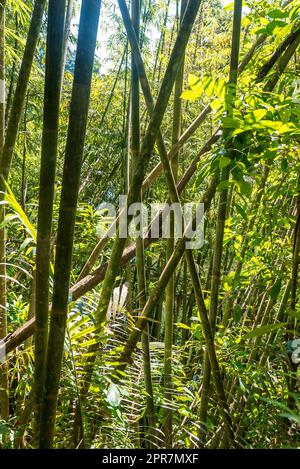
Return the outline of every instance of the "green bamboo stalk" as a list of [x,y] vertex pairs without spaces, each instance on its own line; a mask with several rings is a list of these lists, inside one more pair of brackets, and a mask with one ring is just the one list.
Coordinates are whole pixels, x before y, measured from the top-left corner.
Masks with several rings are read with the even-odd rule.
[[[15,56],[13,60],[12,69],[11,67],[10,81],[8,87],[6,103],[5,121],[7,124],[10,111],[11,103],[13,95],[15,79],[16,77],[16,73],[17,57]],[[15,31],[16,35],[14,43],[14,49],[17,56],[17,52],[19,47],[18,37],[19,31],[19,23],[17,13],[15,16]]]
[[76,211],[80,177],[81,164],[84,146],[94,59],[101,2],[100,0],[83,0],[81,10],[79,30],[70,113],[68,134],[63,175],[62,191],[60,206],[58,228],[54,278],[53,298],[47,354],[47,361],[45,379],[45,387],[41,419],[39,448],[52,448],[53,442],[56,410],[64,343],[69,293],[69,287]]
[[[172,448],[173,444],[173,422],[172,399],[172,355],[173,333],[173,323],[175,294],[174,275],[173,273],[167,286],[165,294],[165,336],[164,340],[165,344],[164,365],[165,410],[164,432],[165,436],[165,448]],[[175,82],[173,113],[172,146],[176,145],[180,137],[181,129],[181,113],[182,103],[181,96],[183,87],[184,57]],[[175,228],[174,213],[170,212],[170,237],[167,241],[167,247],[166,254],[168,260],[171,256],[175,246],[174,232]],[[178,176],[178,152],[176,152],[172,160],[172,169],[175,183]],[[181,10],[180,21],[182,20],[187,3],[187,0],[181,0]]]
[[269,92],[274,89],[280,78],[287,66],[290,60],[297,50],[300,43],[300,29],[298,29],[293,40],[285,51],[281,58],[278,62],[276,70],[274,72],[266,84],[264,88],[265,92]]
[[270,58],[261,68],[257,76],[256,81],[259,82],[263,80],[264,80],[267,75],[271,70],[273,68],[277,61],[290,44],[296,39],[299,34],[300,30],[300,28],[298,28],[290,33],[279,45]]
[[[219,292],[221,277],[221,266],[223,250],[223,241],[227,206],[228,190],[226,186],[220,193],[214,250],[213,259],[211,287],[209,314],[209,319],[213,335],[216,325],[217,314],[219,299]],[[238,71],[242,10],[242,0],[235,0],[234,5],[234,9],[232,41],[229,78],[227,95],[226,100],[226,111],[228,116],[232,118],[236,91]],[[211,366],[208,354],[206,350],[204,362],[203,384],[199,417],[200,421],[199,440],[201,445],[205,445],[206,425],[206,420],[208,408],[208,402],[210,390],[210,384]],[[226,183],[229,179],[229,168],[225,167],[221,172],[220,180]],[[232,140],[230,143],[226,142],[227,152],[230,159],[233,159]],[[223,129],[224,139],[228,139],[230,133],[230,129]]]
[[21,206],[25,213],[26,209],[26,190],[27,186],[26,181],[26,168],[27,146],[27,133],[28,111],[28,92],[27,94],[25,104],[23,123],[23,130],[24,134],[23,139],[23,148],[22,169],[21,190]]
[[35,368],[34,379],[36,431],[39,432],[39,423],[43,396],[48,334],[49,283],[51,248],[51,236],[56,166],[59,119],[59,109],[62,74],[65,9],[65,0],[49,0],[45,80],[44,101],[44,110],[42,148],[40,175],[39,202],[37,236],[36,271],[36,307],[35,336]]
[[[149,345],[149,332],[148,330],[143,333],[142,338],[143,362],[147,407],[146,445],[150,448],[155,447],[155,437],[156,423],[152,381],[151,364]],[[138,162],[140,155],[140,95],[139,78],[136,66],[132,55],[131,62],[131,147],[132,167],[131,171],[134,175],[135,164]],[[144,306],[146,293],[145,261],[144,252],[144,244],[142,236],[137,238],[136,245],[136,262],[138,290],[139,309],[142,310]],[[132,22],[138,41],[140,34],[140,0],[132,0]],[[142,202],[142,193],[137,201]]]

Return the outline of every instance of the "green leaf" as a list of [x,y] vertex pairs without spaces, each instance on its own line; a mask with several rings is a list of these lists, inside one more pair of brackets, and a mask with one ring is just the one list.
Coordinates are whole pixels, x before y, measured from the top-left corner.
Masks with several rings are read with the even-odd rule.
[[212,97],[214,93],[215,86],[215,82],[213,78],[209,76],[205,76],[203,80],[203,87],[208,97]]
[[288,168],[288,162],[286,158],[284,158],[281,162],[281,170],[284,172],[286,172]]
[[26,214],[16,199],[8,183],[3,179],[6,189],[5,197],[4,198],[5,202],[9,204],[13,211],[17,214],[19,219],[33,239],[36,243],[37,235],[36,230],[29,220]]
[[258,337],[265,334],[281,328],[285,326],[285,324],[283,323],[276,323],[278,324],[274,324],[262,326],[253,330],[245,335],[244,338],[253,338]]
[[282,10],[276,9],[272,10],[267,13],[267,16],[274,19],[279,18],[285,18],[289,16],[287,12]]
[[235,203],[234,205],[239,214],[243,217],[243,219],[247,221],[248,217],[246,212],[239,204]]
[[217,189],[217,191],[221,191],[220,192],[226,189],[228,189],[229,185],[229,181],[222,181],[218,184]]
[[220,78],[218,78],[215,82],[214,90],[217,97],[221,99],[224,99],[226,95],[226,82],[224,79]]
[[222,156],[218,158],[219,165],[220,169],[222,169],[226,167],[231,164],[231,160],[228,158],[224,156]]
[[232,129],[239,128],[243,128],[243,124],[244,124],[243,120],[239,119],[240,118],[225,116],[222,120],[223,127],[226,128]]
[[279,135],[281,135],[288,132],[291,132],[296,129],[295,128],[293,124],[283,123],[279,129],[277,131]]
[[188,330],[192,329],[190,327],[183,323],[175,323],[174,325],[180,328]]
[[290,15],[291,20],[297,20],[299,15],[300,5],[296,5],[295,7],[290,10],[289,17]]
[[197,99],[202,95],[200,94],[194,90],[186,90],[181,94],[181,98],[186,100],[193,101]]
[[235,129],[232,133],[233,136],[236,135],[240,134],[246,131],[247,130],[246,126],[245,128],[239,128]]
[[219,100],[221,99],[215,99],[211,101],[210,104],[211,109],[215,111],[216,110],[220,109],[220,108],[222,104],[223,103]]
[[242,26],[245,28],[251,24],[251,19],[247,16],[245,16],[242,20]]
[[264,118],[268,111],[266,110],[268,109],[257,109],[249,113],[245,116],[245,123],[250,124],[250,125],[253,123],[258,122]]
[[281,121],[263,120],[262,119],[259,123],[261,127],[262,126],[269,129],[274,131],[278,131],[283,124],[283,122]]
[[241,306],[237,304],[233,309],[232,318],[233,316],[233,321],[235,322],[239,322],[241,318],[243,310],[242,312],[242,310]]
[[277,301],[276,300],[279,294],[281,289],[282,281],[281,279],[277,279],[273,285],[270,291],[270,296],[273,301]]
[[228,11],[232,11],[234,6],[234,2],[232,2],[224,6],[224,10]]
[[188,77],[188,83],[190,87],[191,88],[192,88],[200,84],[200,78],[196,76],[193,74],[189,74]]
[[268,35],[272,35],[274,32],[275,28],[281,28],[286,26],[287,24],[283,21],[277,20],[275,20],[271,22],[266,26],[266,32]]
[[243,179],[237,181],[240,191],[241,194],[246,196],[249,197],[250,197],[252,192],[252,188],[251,184],[247,181]]

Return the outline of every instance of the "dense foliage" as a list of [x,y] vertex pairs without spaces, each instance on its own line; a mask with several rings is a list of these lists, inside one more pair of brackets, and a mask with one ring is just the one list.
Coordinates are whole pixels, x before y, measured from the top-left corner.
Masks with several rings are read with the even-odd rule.
[[[7,349],[0,376],[0,442],[2,448],[54,447],[59,448],[272,448],[299,447],[300,405],[299,389],[300,317],[298,273],[300,238],[300,74],[300,1],[261,0],[227,1],[146,0],[126,2],[132,15],[151,95],[157,105],[153,111],[144,81],[135,78],[144,71],[135,61],[138,51],[124,25],[124,1],[102,0],[65,1],[53,2],[26,0],[1,0],[0,7],[1,24],[6,24],[0,39],[0,79],[6,83],[6,107],[0,115],[5,130],[0,140],[1,159],[0,336]],[[131,202],[142,200],[147,205],[168,201],[204,202],[204,246],[185,253],[178,239],[125,240],[104,237],[112,221],[105,209],[105,203],[118,204],[118,195],[127,193]],[[39,2],[44,9],[28,85],[21,65],[30,38],[33,12]],[[47,90],[58,95],[60,68],[56,68],[58,79],[54,84],[50,64],[63,65],[62,91],[60,95],[56,167],[52,201],[49,187],[55,148],[55,100],[47,101]],[[67,55],[64,63],[62,49],[49,58],[51,27],[59,29],[59,8],[64,8],[65,22],[61,38]],[[180,46],[176,40],[191,9],[191,30],[185,49],[173,64],[174,80],[168,64]],[[101,6],[95,53],[89,18]],[[17,131],[10,168],[7,164],[9,126]],[[18,93],[18,79],[26,85],[23,101],[16,117]],[[47,251],[42,221],[42,212],[51,229]],[[38,266],[46,265],[49,254],[49,269],[42,280]],[[94,60],[89,96],[89,55]],[[40,173],[41,153],[45,159],[46,179]],[[76,207],[76,221],[72,232],[72,213]],[[59,357],[59,343],[63,345],[62,366]],[[51,387],[57,378],[58,396]],[[67,265],[72,252],[72,266],[69,273]],[[89,111],[85,130],[85,105]],[[243,12],[239,22],[239,8],[243,2]],[[68,27],[67,7],[71,13]],[[167,97],[167,85],[173,93]]]

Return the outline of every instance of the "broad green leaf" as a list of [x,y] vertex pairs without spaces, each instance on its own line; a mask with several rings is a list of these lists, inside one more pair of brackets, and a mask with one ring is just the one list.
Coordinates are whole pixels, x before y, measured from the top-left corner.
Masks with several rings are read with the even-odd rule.
[[261,126],[269,129],[275,131],[277,131],[282,127],[283,123],[282,121],[263,120],[262,120],[260,121],[259,122],[259,126]]
[[285,18],[289,16],[288,12],[284,11],[285,10],[273,9],[267,13],[267,16],[274,19],[279,18]]
[[292,31],[293,27],[293,23],[290,23],[280,27],[277,26],[274,30],[273,32],[276,38],[275,41],[275,46],[278,46],[281,40],[285,37]]
[[286,26],[287,25],[284,21],[278,20],[272,20],[266,27],[266,32],[268,35],[272,35],[274,32],[275,28],[282,28]]
[[247,129],[247,127],[243,128],[239,128],[235,129],[232,133],[233,136],[236,135],[240,134],[246,131]]
[[80,347],[88,348],[89,347],[92,345],[93,345],[97,344],[98,340],[98,338],[93,338],[95,339],[92,339],[88,341],[83,342],[77,345]]
[[246,124],[250,124],[261,121],[264,118],[268,111],[266,110],[268,109],[257,109],[249,113],[245,116],[245,122]]
[[218,184],[217,189],[217,191],[221,191],[220,192],[226,189],[228,189],[229,185],[229,181],[222,181]]
[[216,110],[220,109],[222,104],[223,103],[219,100],[221,99],[213,99],[210,103],[210,105],[211,109],[215,111]]
[[212,97],[214,93],[215,83],[214,79],[213,78],[209,76],[205,76],[203,80],[203,87],[208,97]]
[[247,218],[247,214],[246,212],[239,204],[235,203],[234,205],[237,210],[239,213],[243,218],[243,219],[247,220],[248,216]]
[[191,88],[200,84],[200,78],[192,74],[189,74],[188,77],[188,83]]
[[214,90],[217,97],[221,99],[224,99],[226,95],[226,82],[224,79],[220,78],[218,78],[215,82]]
[[244,179],[241,179],[237,181],[238,187],[239,185],[240,193],[243,195],[250,197],[252,192],[252,187],[250,183]]
[[297,20],[299,16],[300,6],[300,5],[297,5],[293,8],[292,8],[289,14],[289,15],[292,20]]
[[197,99],[201,96],[201,93],[199,93],[194,90],[187,90],[182,93],[181,98],[186,100],[193,101]]
[[295,130],[295,126],[293,124],[283,123],[279,129],[277,131],[279,135],[281,135],[288,132],[293,132],[291,131]]
[[281,162],[281,170],[284,172],[286,172],[288,168],[288,161],[285,157]]
[[242,26],[245,28],[251,24],[251,19],[247,16],[245,16],[242,20]]
[[222,119],[222,123],[225,128],[230,128],[232,129],[239,128],[242,126],[243,122],[238,119],[227,116]]
[[287,419],[285,418],[292,420],[298,424],[299,426],[300,424],[300,415],[299,415],[295,413],[289,412],[285,412],[280,414],[281,417]]
[[219,165],[220,169],[222,169],[228,166],[229,164],[230,166],[231,161],[230,159],[224,156],[222,156],[218,158]]

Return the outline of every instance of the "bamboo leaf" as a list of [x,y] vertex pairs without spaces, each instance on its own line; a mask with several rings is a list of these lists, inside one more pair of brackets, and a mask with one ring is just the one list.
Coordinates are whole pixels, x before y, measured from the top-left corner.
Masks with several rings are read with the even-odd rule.
[[6,189],[7,192],[5,194],[4,200],[9,204],[13,211],[15,211],[19,218],[22,223],[35,242],[36,242],[37,236],[36,230],[29,220],[26,214],[16,199],[8,183],[3,179]]

